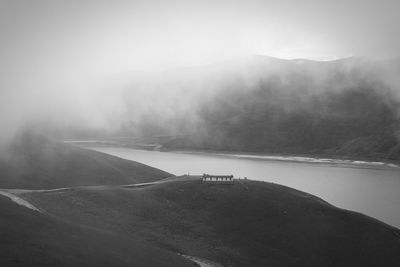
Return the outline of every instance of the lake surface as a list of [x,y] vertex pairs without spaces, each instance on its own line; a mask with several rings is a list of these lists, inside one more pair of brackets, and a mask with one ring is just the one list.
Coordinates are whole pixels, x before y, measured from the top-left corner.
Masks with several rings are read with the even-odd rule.
[[400,168],[381,166],[366,165],[300,162],[273,160],[263,157],[215,154],[211,153],[165,152],[141,150],[119,147],[91,146],[89,148],[123,158],[140,162],[166,171],[177,175],[186,174],[200,175],[204,173],[217,174],[232,174],[236,177],[246,177],[250,179],[272,182],[284,185],[310,193],[319,197],[338,207],[356,211],[378,219],[393,226],[400,228]]

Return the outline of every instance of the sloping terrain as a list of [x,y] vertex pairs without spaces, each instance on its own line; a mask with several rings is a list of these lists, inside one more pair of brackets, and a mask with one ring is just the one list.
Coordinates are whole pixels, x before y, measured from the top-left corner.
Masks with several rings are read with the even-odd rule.
[[171,174],[143,164],[126,160],[105,154],[68,145],[50,140],[42,136],[30,133],[26,133],[17,137],[11,146],[0,157],[0,188],[46,189],[75,186],[92,185],[115,185],[154,181],[171,176]]
[[50,267],[57,266],[61,267],[74,266],[88,267],[95,266],[103,267],[116,266],[120,267],[137,266],[194,266],[191,262],[171,252],[157,248],[139,239],[120,235],[115,232],[106,231],[88,226],[81,226],[72,223],[68,223],[48,215],[44,215],[17,205],[0,196],[0,266],[8,267],[19,266],[33,266]]
[[130,188],[114,187],[104,188],[79,188],[62,192],[30,193],[21,195],[36,206],[59,219],[67,221],[132,238],[143,238],[154,245],[164,249],[211,260],[227,266],[395,266],[400,260],[400,231],[366,216],[334,207],[314,196],[275,184],[251,181],[238,182],[232,186],[210,186],[193,179],[168,182],[146,187]]

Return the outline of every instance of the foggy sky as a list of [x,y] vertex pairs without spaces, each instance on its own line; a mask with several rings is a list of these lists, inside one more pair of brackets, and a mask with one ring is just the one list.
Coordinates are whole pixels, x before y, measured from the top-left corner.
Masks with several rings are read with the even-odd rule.
[[78,117],[85,124],[101,125],[106,119],[104,114],[110,116],[122,113],[111,86],[105,86],[121,75],[139,71],[157,71],[175,67],[200,65],[257,54],[286,58],[306,58],[318,60],[328,60],[351,56],[360,56],[378,58],[399,58],[400,36],[400,17],[398,13],[400,4],[397,0],[333,1],[326,0],[232,1],[150,1],[108,1],[6,0],[0,0],[0,118],[3,124],[3,135],[23,120],[39,117],[43,118],[55,116],[60,124],[76,123]]

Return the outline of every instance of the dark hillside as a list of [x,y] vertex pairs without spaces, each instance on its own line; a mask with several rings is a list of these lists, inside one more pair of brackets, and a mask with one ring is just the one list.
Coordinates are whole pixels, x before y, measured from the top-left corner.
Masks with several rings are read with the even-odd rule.
[[139,163],[122,159],[102,153],[88,150],[53,141],[39,135],[26,133],[16,138],[14,142],[0,158],[0,188],[50,189],[53,188],[89,185],[113,185],[155,181],[167,177],[171,176],[171,174],[149,166]]
[[124,237],[112,233],[74,225],[38,213],[17,205],[0,196],[0,266],[9,267],[20,266],[61,267],[74,266],[89,267],[94,266],[105,267],[114,266],[118,267],[139,266],[194,266],[189,262],[173,253],[152,247],[141,240]]
[[122,233],[126,236],[140,236],[161,247],[187,254],[212,260],[228,266],[395,266],[400,260],[400,231],[364,215],[336,208],[317,198],[308,194],[274,184],[246,180],[244,186],[238,183],[232,186],[210,186],[193,180],[166,183],[144,188],[121,189],[113,188],[96,190],[83,188],[72,191],[55,193],[32,193],[23,197],[57,217],[109,231]]

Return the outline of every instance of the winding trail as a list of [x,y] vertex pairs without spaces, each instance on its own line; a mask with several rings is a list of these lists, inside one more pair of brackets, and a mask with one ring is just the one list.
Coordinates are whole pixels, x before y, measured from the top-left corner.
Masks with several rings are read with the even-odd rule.
[[2,195],[8,198],[17,204],[32,210],[43,213],[42,212],[39,208],[38,208],[33,205],[27,201],[16,195],[12,193],[7,190],[0,189],[0,195]]
[[199,176],[193,176],[184,175],[178,176],[168,177],[158,181],[143,183],[139,183],[124,185],[103,185],[85,186],[67,187],[51,189],[0,189],[0,195],[2,195],[19,205],[32,210],[43,213],[41,210],[22,198],[21,195],[28,193],[42,193],[57,192],[61,192],[68,191],[81,188],[100,189],[108,187],[134,188],[140,188],[149,186],[159,184],[181,180],[190,180],[197,179]]
[[180,254],[183,257],[190,260],[198,265],[198,266],[203,267],[222,267],[224,266],[206,259],[201,258],[188,255]]

